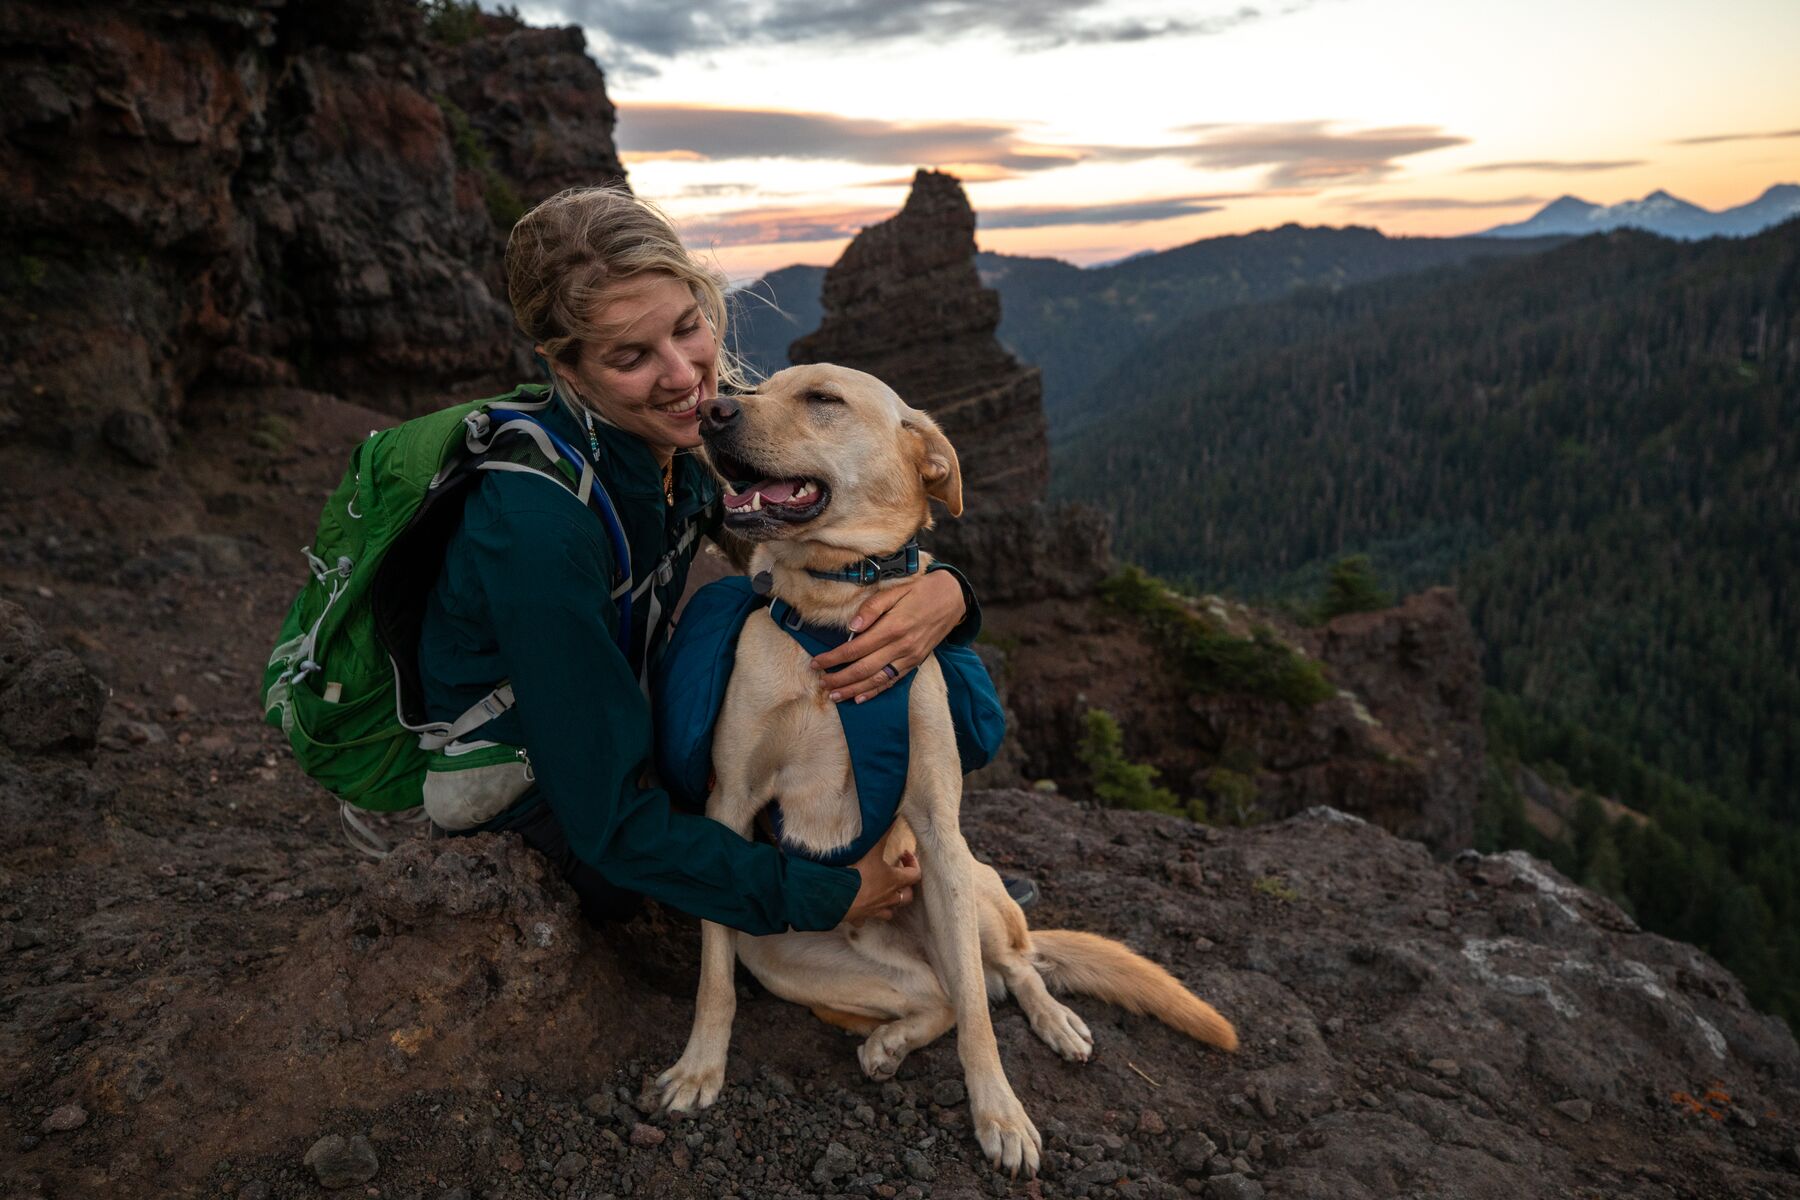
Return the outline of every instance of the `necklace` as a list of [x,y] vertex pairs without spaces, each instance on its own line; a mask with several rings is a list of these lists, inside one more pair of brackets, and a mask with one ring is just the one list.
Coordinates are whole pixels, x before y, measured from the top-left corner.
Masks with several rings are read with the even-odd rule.
[[[582,413],[587,439],[593,461],[596,466],[600,463],[600,452],[591,412],[584,407]],[[674,491],[673,467],[671,462],[662,466],[662,480],[666,506],[672,507],[675,500]]]

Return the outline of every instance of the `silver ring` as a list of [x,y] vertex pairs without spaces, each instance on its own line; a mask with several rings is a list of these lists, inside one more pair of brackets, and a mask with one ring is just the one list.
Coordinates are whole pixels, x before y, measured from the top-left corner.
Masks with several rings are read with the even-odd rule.
[[891,662],[883,667],[883,672],[890,681],[897,679],[900,674]]

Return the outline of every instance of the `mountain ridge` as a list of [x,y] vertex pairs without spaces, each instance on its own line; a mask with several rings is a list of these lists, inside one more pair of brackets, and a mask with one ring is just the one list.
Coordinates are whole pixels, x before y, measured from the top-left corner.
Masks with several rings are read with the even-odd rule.
[[[1016,355],[1044,371],[1046,412],[1054,426],[1071,401],[1118,357],[1132,354],[1155,331],[1202,312],[1273,298],[1301,287],[1338,287],[1480,257],[1537,253],[1563,240],[1391,237],[1367,226],[1311,227],[1291,223],[1271,229],[1207,239],[1085,270],[1055,259],[978,252],[976,262],[984,283],[1001,294],[1000,338]],[[805,321],[818,319],[817,294],[825,268],[788,267],[748,286],[734,319],[744,322],[733,340],[741,356],[764,373],[788,363],[780,339],[810,332]],[[765,294],[791,315],[778,315],[756,298]]]
[[1490,238],[1561,236],[1582,236],[1633,227],[1682,241],[1715,236],[1751,237],[1800,213],[1800,184],[1780,183],[1769,186],[1753,201],[1716,211],[1705,209],[1660,188],[1639,199],[1603,206],[1569,194],[1558,198],[1524,221],[1496,226],[1472,236]]

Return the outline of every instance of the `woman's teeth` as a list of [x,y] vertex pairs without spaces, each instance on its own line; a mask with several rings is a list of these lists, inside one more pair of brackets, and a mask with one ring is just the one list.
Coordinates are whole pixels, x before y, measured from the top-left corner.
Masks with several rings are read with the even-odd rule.
[[697,386],[690,394],[674,404],[663,406],[661,410],[667,414],[675,416],[685,415],[695,410],[700,400],[700,388]]

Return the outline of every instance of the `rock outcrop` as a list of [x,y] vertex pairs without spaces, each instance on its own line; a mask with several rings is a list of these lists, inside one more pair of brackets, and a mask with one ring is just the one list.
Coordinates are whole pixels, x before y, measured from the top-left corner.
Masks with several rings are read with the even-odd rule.
[[1082,790],[1088,771],[1079,758],[1085,712],[1101,708],[1116,718],[1124,731],[1126,756],[1157,766],[1164,784],[1180,796],[1204,799],[1214,820],[1233,821],[1289,816],[1319,804],[1346,810],[1446,856],[1471,845],[1484,750],[1478,644],[1453,591],[1439,588],[1411,597],[1394,609],[1339,618],[1317,631],[1283,627],[1273,616],[1215,596],[1195,602],[1196,614],[1222,633],[1250,641],[1261,628],[1319,664],[1338,694],[1300,708],[1275,695],[1207,686],[1209,679],[1183,676],[1169,648],[1147,632],[1142,620],[1105,602],[1057,600],[997,607],[988,614],[988,635],[1004,651],[1009,703],[1028,778],[1053,778]]
[[[56,1182],[114,1196],[308,1194],[327,1159],[388,1195],[464,1187],[483,1195],[638,1194],[674,1197],[863,1195],[884,1183],[910,1199],[996,1194],[1177,1199],[1191,1194],[1296,1198],[1785,1195],[1793,1184],[1800,1050],[1782,1023],[1751,1011],[1736,980],[1697,950],[1641,932],[1617,908],[1521,853],[1434,863],[1422,846],[1325,807],[1251,830],[1223,831],[1155,815],[1083,808],[1059,797],[997,790],[968,796],[963,825],[977,853],[1041,882],[1033,926],[1104,932],[1161,962],[1235,1022],[1243,1047],[1227,1056],[1087,997],[1069,997],[1096,1037],[1092,1062],[1066,1063],[1040,1042],[1015,1004],[995,1008],[995,1030],[1010,1081],[1044,1136],[1044,1176],[1032,1189],[992,1173],[972,1138],[955,1033],[914,1054],[888,1084],[861,1078],[851,1039],[755,986],[741,986],[725,1089],[716,1107],[689,1119],[658,1114],[650,1081],[679,1054],[691,1020],[698,940],[693,925],[652,911],[624,928],[590,932],[543,861],[507,836],[413,842],[349,880],[342,864],[313,875],[342,898],[288,933],[253,918],[238,937],[191,939],[177,958],[150,949],[123,990],[106,981],[120,917],[70,924],[70,898],[25,891],[39,926],[0,958],[23,1075],[4,1079],[12,1105],[31,1114],[26,1154],[0,1169],[8,1194],[49,1195]],[[141,909],[151,864],[117,856],[128,905]],[[64,955],[91,967],[51,988],[32,981]]]
[[975,264],[975,214],[958,180],[945,173],[920,170],[900,213],[859,233],[823,280],[823,324],[790,347],[793,363],[833,362],[878,375],[910,403],[933,414],[956,446],[962,468],[967,515],[959,521],[942,519],[926,540],[931,548],[970,573],[985,600],[1004,601],[1047,595],[1080,595],[1089,592],[1109,567],[1109,529],[1101,516],[1079,508],[1051,508],[1044,503],[1050,472],[1040,372],[1018,362],[996,339],[1000,318],[998,293],[982,286]]
[[421,7],[401,0],[112,5],[22,0],[0,7],[0,60],[12,93],[0,122],[0,262],[0,426],[81,448],[104,441],[133,463],[158,467],[188,396],[212,385],[292,383],[335,389],[393,410],[462,386],[509,378],[521,366],[498,268],[507,226],[525,205],[562,186],[623,178],[610,136],[614,113],[578,30],[529,30],[510,18],[484,16],[434,38]]
[[105,685],[68,649],[52,644],[22,606],[0,599],[0,744],[28,753],[90,750],[95,744],[106,695]]
[[1289,811],[1314,803],[1334,803],[1404,836],[1416,838],[1443,852],[1470,846],[1486,745],[1482,722],[1483,683],[1478,639],[1453,588],[1435,587],[1409,597],[1393,609],[1339,616],[1305,639],[1339,685],[1355,696],[1374,755],[1386,765],[1402,765],[1405,782],[1398,790],[1333,788],[1301,794]]

